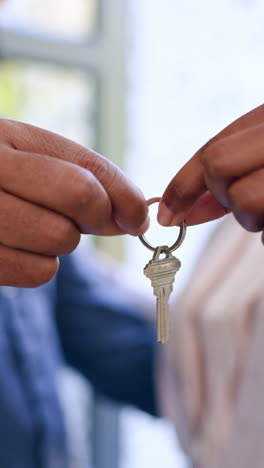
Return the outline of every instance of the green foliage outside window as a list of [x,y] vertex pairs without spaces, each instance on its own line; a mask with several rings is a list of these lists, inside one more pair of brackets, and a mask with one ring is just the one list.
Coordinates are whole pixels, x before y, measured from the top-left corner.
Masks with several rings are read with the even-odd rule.
[[19,119],[20,114],[20,110],[23,106],[23,92],[21,84],[15,79],[17,74],[18,66],[12,63],[1,64],[0,71],[0,116],[3,117],[13,119]]

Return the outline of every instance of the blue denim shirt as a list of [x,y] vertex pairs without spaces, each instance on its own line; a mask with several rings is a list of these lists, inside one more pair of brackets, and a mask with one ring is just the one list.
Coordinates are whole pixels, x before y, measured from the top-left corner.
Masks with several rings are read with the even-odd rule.
[[154,330],[137,312],[128,297],[107,281],[93,266],[88,253],[84,255],[82,250],[61,259],[59,271],[55,279],[46,285],[32,290],[19,288],[0,287],[0,468],[67,468],[67,447],[63,416],[59,401],[56,384],[58,374],[66,362],[76,368],[86,376],[98,391],[114,399],[132,404],[150,413],[156,413],[153,380],[154,354]]

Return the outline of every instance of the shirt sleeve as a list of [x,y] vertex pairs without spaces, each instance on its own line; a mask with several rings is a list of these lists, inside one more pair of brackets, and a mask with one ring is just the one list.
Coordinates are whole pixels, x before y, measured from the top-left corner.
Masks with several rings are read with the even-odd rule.
[[153,415],[157,414],[155,391],[155,370],[156,352],[155,333],[153,325],[145,319],[136,302],[113,281],[98,268],[96,257],[82,246],[73,253],[60,259],[60,268],[57,277],[56,321],[63,350],[67,363],[77,369],[86,376],[98,391],[115,400],[134,405],[143,410]]

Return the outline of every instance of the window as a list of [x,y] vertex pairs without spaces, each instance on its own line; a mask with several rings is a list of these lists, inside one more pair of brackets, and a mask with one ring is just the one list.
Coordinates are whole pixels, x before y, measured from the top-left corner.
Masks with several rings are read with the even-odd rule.
[[0,108],[1,116],[8,118],[15,119],[49,129],[84,144],[95,147],[95,96],[96,88],[95,77],[91,74],[87,74],[82,71],[64,67],[57,67],[51,64],[28,61],[6,60],[0,68]]
[[98,2],[95,0],[64,0],[47,0],[44,2],[40,0],[10,0],[2,6],[1,24],[11,27],[19,28],[23,30],[30,30],[38,35],[41,34],[52,35],[56,37],[63,37],[68,39],[79,40],[86,37],[89,37],[95,33],[97,25],[98,9]]

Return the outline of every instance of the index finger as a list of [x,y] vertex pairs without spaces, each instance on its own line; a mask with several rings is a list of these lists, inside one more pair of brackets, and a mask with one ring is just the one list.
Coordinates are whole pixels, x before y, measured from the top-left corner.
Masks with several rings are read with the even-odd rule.
[[[231,124],[214,137],[195,154],[176,175],[169,184],[162,197],[159,208],[158,217],[160,224],[167,226],[173,224],[179,224],[182,220],[187,219],[195,203],[195,215],[191,221],[192,225],[194,219],[203,222],[211,220],[226,214],[227,210],[218,203],[212,200],[208,203],[198,202],[198,199],[208,190],[204,178],[204,170],[202,162],[203,155],[213,143],[225,137],[247,128],[255,126],[263,122],[264,116],[264,105],[261,105],[238,119]],[[209,199],[205,198],[206,202]]]

